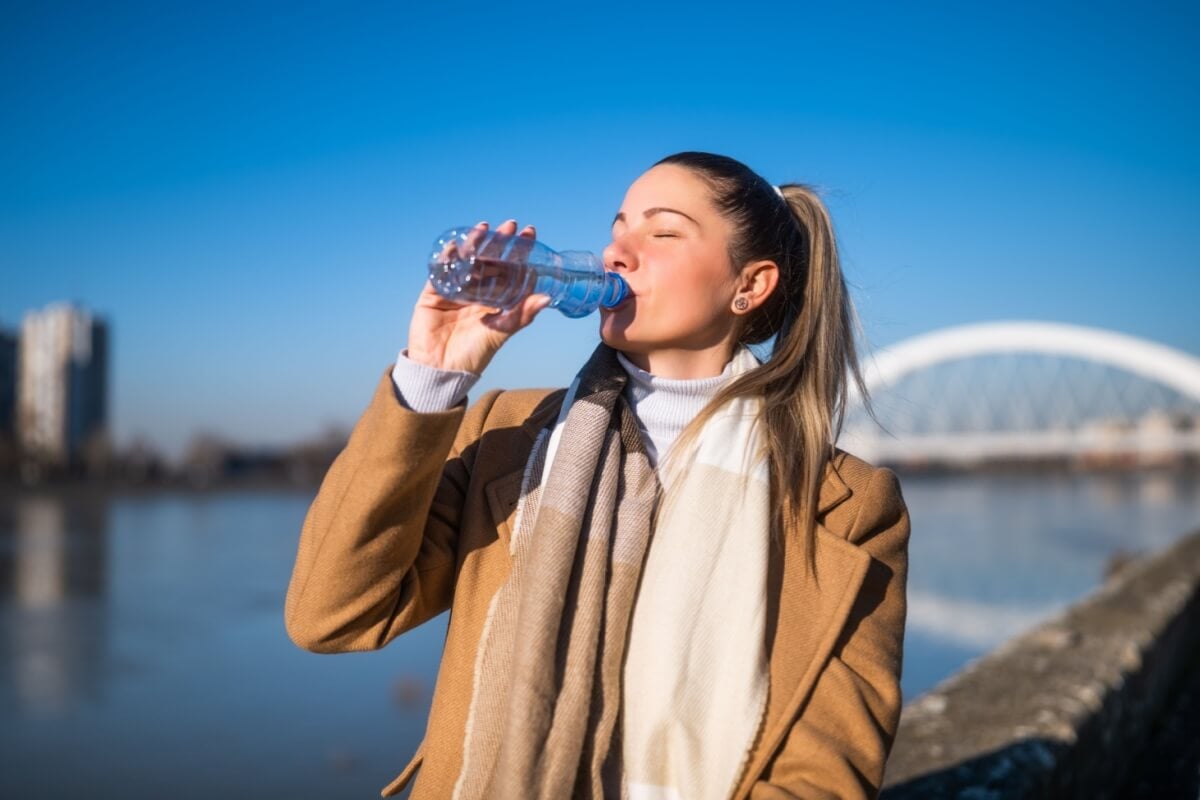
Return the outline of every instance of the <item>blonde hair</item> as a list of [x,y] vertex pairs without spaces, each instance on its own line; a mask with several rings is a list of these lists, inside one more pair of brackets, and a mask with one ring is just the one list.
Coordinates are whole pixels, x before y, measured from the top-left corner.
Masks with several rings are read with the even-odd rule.
[[737,344],[750,345],[774,340],[768,360],[726,384],[680,435],[672,451],[678,454],[722,405],[737,398],[759,396],[762,401],[759,423],[764,431],[776,517],[773,521],[773,536],[777,539],[792,521],[800,530],[803,560],[815,574],[814,540],[820,487],[844,418],[848,379],[853,379],[865,404],[868,400],[855,348],[855,315],[841,270],[832,219],[813,187],[798,183],[781,184],[782,199],[771,184],[742,163],[728,157],[700,152],[681,152],[658,161],[690,169],[708,184],[715,207],[733,224],[734,232],[729,248],[729,260],[736,273],[750,261],[772,259],[779,268],[779,282],[769,299],[745,319]]

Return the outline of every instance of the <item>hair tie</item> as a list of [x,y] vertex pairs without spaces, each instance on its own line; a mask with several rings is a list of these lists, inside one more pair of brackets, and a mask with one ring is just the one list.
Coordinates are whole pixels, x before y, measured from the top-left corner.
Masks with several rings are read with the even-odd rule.
[[786,200],[786,198],[783,193],[779,186],[775,185],[771,185],[773,189],[778,196]]

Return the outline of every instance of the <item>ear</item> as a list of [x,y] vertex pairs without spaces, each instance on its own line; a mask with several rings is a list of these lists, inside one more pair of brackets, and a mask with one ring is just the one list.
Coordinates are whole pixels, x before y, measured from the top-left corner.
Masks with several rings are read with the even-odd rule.
[[741,269],[733,302],[735,313],[742,314],[750,313],[764,303],[776,289],[779,281],[779,269],[776,263],[770,260],[762,260],[749,263]]

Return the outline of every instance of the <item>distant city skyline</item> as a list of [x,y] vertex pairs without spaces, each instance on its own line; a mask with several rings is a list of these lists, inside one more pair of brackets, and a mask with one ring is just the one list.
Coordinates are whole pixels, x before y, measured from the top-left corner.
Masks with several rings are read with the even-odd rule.
[[89,458],[107,460],[110,447],[108,426],[109,362],[108,327],[106,321],[79,305],[59,302],[39,309],[30,309],[23,316],[16,343],[14,360],[1,360],[13,373],[0,381],[15,386],[15,412],[12,419],[15,442],[25,456],[46,465],[61,467],[82,463]]
[[[114,4],[99,8],[19,5],[0,27],[0,74],[20,77],[0,83],[0,168],[0,328],[16,329],[25,310],[73,299],[113,321],[112,428],[118,445],[142,434],[176,456],[196,432],[213,432],[244,443],[278,444],[312,437],[332,423],[353,423],[406,337],[409,313],[424,280],[423,261],[433,236],[451,225],[516,217],[556,248],[601,250],[627,185],[659,157],[682,149],[705,149],[737,156],[773,182],[811,181],[824,191],[839,234],[846,271],[871,346],[882,347],[947,325],[986,320],[1048,320],[1113,329],[1200,355],[1194,300],[1200,292],[1200,94],[1200,8],[1160,3],[1137,9],[1037,3],[990,8],[872,6],[845,11],[788,6],[766,13],[736,7],[712,17],[661,6],[497,15],[490,6],[461,7],[450,17],[432,7],[301,5],[279,11]],[[474,393],[496,386],[565,385],[596,342],[596,319],[569,321],[549,311],[502,350]],[[445,40],[459,20],[472,20],[471,35],[447,51]]]

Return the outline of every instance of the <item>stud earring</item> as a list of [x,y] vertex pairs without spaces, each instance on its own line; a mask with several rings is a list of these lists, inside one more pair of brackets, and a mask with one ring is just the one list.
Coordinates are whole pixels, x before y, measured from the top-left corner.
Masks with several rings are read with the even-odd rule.
[[743,311],[747,310],[749,306],[749,302],[747,298],[743,297],[738,297],[734,302],[734,308],[739,311]]

